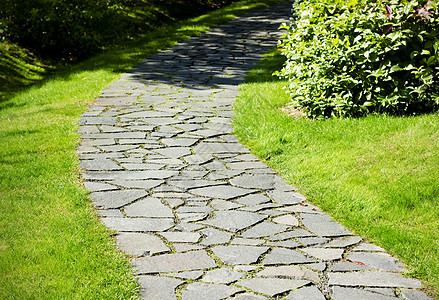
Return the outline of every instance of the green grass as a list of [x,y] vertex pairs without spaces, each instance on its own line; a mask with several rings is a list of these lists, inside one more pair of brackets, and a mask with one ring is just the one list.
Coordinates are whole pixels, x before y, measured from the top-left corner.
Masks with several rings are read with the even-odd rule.
[[421,279],[434,297],[439,297],[439,113],[410,117],[396,117],[375,115],[359,119],[331,119],[320,121],[305,119],[295,119],[282,112],[280,108],[286,105],[289,100],[284,90],[285,82],[275,80],[269,74],[280,68],[284,59],[272,51],[246,78],[246,83],[240,86],[240,96],[235,106],[236,114],[234,122],[235,129],[242,142],[250,146],[253,152],[282,174],[283,178],[309,197],[310,201],[318,205],[341,223],[386,249],[409,266],[409,275]]
[[[130,43],[53,74],[30,87],[16,90],[26,82],[19,83],[19,78],[13,89],[9,83],[5,88],[11,88],[0,103],[0,299],[128,299],[136,297],[136,287],[127,257],[115,249],[112,233],[100,223],[81,183],[79,172],[79,162],[75,152],[79,139],[77,132],[79,117],[106,86],[120,77],[121,73],[136,65],[142,59],[153,53],[166,48],[193,35],[204,32],[212,26],[222,23],[254,8],[260,8],[279,1],[245,0],[194,19],[160,29]],[[22,74],[33,73],[31,65],[38,65],[38,58],[33,61],[17,61],[23,67]],[[35,74],[29,76],[32,81],[39,79],[41,69],[36,69]]]

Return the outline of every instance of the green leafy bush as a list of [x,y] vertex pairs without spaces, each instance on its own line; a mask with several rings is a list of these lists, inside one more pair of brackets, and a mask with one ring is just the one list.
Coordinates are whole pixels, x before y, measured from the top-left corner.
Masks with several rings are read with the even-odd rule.
[[392,1],[385,3],[380,1],[354,0],[347,2],[332,0],[301,0],[294,4],[295,15],[291,26],[284,25],[288,32],[279,44],[282,52],[287,58],[287,62],[278,75],[289,80],[288,89],[292,98],[292,104],[314,118],[337,117],[358,117],[370,113],[411,114],[434,111],[439,108],[439,12],[436,4],[432,2],[410,1],[412,2]]

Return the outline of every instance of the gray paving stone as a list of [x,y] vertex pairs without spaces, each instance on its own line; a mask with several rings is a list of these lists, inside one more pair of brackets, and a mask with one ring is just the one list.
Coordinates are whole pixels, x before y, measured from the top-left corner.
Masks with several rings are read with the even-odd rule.
[[122,167],[128,170],[158,170],[163,168],[167,165],[163,164],[147,163],[125,163],[121,165],[123,166]]
[[150,257],[143,257],[134,259],[132,263],[137,274],[151,274],[163,272],[176,272],[198,270],[215,267],[216,265],[215,261],[210,258],[204,250],[201,250],[184,253],[166,254]]
[[263,169],[267,168],[268,169],[269,167],[265,165],[265,164],[261,162],[256,162],[250,161],[248,162],[241,162],[229,163],[227,164],[229,168],[233,170],[236,169],[240,170],[259,169]]
[[279,294],[292,290],[294,290],[309,283],[309,281],[303,280],[290,279],[270,278],[252,278],[254,279],[243,280],[238,282],[237,285],[245,287],[259,293],[265,294],[273,297]]
[[264,297],[260,295],[253,294],[247,293],[243,293],[245,294],[239,294],[232,298],[230,299],[239,300],[260,300],[269,299],[266,297]]
[[331,240],[327,238],[315,237],[301,237],[297,239],[297,240],[304,245],[307,246],[319,245],[327,243],[327,242]]
[[208,225],[226,230],[233,232],[236,232],[240,230],[244,229],[257,223],[267,218],[266,217],[255,213],[236,211],[216,211],[215,214],[216,216],[212,219],[204,221],[201,223]]
[[166,201],[171,208],[175,208],[185,203],[184,202],[184,201],[180,199],[176,198],[165,198],[164,200]]
[[300,216],[302,222],[306,227],[308,229],[319,236],[328,237],[344,236],[349,235],[353,234],[350,232],[341,225],[333,221],[330,216],[326,215],[318,215],[301,213]]
[[355,287],[359,286],[372,287],[390,287],[417,288],[421,288],[421,284],[418,280],[407,278],[405,278],[400,274],[385,272],[381,272],[365,271],[363,272],[335,273],[328,273],[329,281],[329,286],[348,286]]
[[370,270],[374,270],[374,268],[370,267],[358,262],[340,261],[340,262],[333,263],[335,264],[331,267],[331,271],[336,272],[344,272],[355,271]]
[[164,277],[150,276],[138,276],[137,279],[139,283],[140,287],[140,295],[143,299],[160,300],[166,300],[177,299],[175,293],[175,289],[180,285],[185,282],[177,279]]
[[219,185],[223,185],[226,183],[222,182],[206,180],[197,179],[195,180],[171,180],[167,182],[170,184],[179,187],[185,190],[188,190],[196,188],[214,186]]
[[366,288],[363,290],[370,291],[375,293],[384,294],[382,295],[390,296],[394,297],[395,295],[395,291],[393,289],[389,288]]
[[200,154],[206,154],[204,153],[210,154],[231,153],[249,153],[250,151],[242,145],[234,143],[214,143],[202,142],[194,148],[195,153]]
[[424,292],[418,290],[414,290],[402,289],[400,291],[403,299],[412,300],[431,300],[434,298],[431,298],[424,293]]
[[292,248],[296,248],[302,246],[301,244],[295,241],[291,240],[287,240],[287,241],[274,242],[270,242],[266,243],[266,246],[275,247]]
[[132,202],[148,195],[145,191],[137,190],[118,190],[116,191],[95,192],[90,194],[90,198],[96,206],[104,209],[119,208]]
[[264,253],[270,248],[266,247],[252,246],[237,245],[233,245],[229,246],[216,246],[211,249],[217,257],[226,265],[232,265],[251,264],[257,262],[260,256]]
[[183,156],[189,155],[192,153],[191,152],[190,148],[186,147],[169,147],[167,148],[160,149],[154,150],[154,151],[162,155],[172,158],[179,158]]
[[237,202],[241,203],[248,206],[253,206],[262,204],[266,203],[271,202],[270,198],[262,194],[254,194],[250,195],[237,199]]
[[243,237],[250,238],[257,238],[269,236],[282,232],[286,231],[289,227],[285,225],[281,224],[278,224],[264,221],[256,225],[245,231],[242,235]]
[[170,125],[182,123],[178,120],[173,118],[148,118],[143,120],[145,121],[145,122],[152,125]]
[[116,180],[110,181],[110,183],[127,188],[147,189],[148,190],[158,186],[164,183],[164,181],[162,180],[134,180],[122,179],[118,179]]
[[137,98],[133,97],[113,97],[109,98],[98,98],[96,102],[97,104],[105,106],[124,107],[134,104],[137,100]]
[[324,300],[326,299],[322,293],[317,287],[313,285],[314,286],[304,287],[299,289],[295,291],[294,291],[284,298],[284,299],[289,300],[304,300],[302,299],[311,300]]
[[194,164],[201,165],[206,163],[214,159],[214,157],[210,154],[194,154],[196,155],[192,155],[184,157],[184,160],[189,164]]
[[150,179],[148,180],[155,179],[166,179],[170,177],[178,174],[178,171],[158,170],[149,170],[147,171],[119,171],[115,172],[103,171],[88,171],[83,173],[84,179],[89,180],[97,180],[95,181],[104,180],[112,180],[110,181],[119,180],[141,180]]
[[117,118],[113,117],[81,117],[80,121],[78,122],[82,125],[113,125],[117,123]]
[[227,298],[237,293],[242,291],[242,289],[232,286],[196,282],[188,285],[182,292],[182,300],[203,300],[207,299],[218,300]]
[[162,240],[158,237],[151,234],[139,233],[130,233],[120,233],[116,236],[117,240],[117,244],[120,249],[130,255],[135,257],[146,256],[152,255],[158,253],[167,252],[171,250],[166,246]]
[[276,190],[275,190],[268,192],[268,194],[275,201],[280,204],[287,205],[297,204],[305,201],[306,197],[298,193],[294,192],[287,192]]
[[333,291],[332,298],[335,300],[348,300],[355,299],[374,300],[378,300],[397,299],[396,297],[392,297],[360,289],[351,288],[347,288],[335,286],[334,288],[333,286]]
[[152,110],[147,110],[143,111],[135,112],[123,115],[124,117],[129,118],[136,118],[134,119],[143,118],[149,118],[168,117],[174,117],[175,114],[168,113]]
[[212,200],[210,205],[216,210],[228,210],[237,208],[242,207],[242,205],[235,203],[229,200],[230,201],[225,200],[221,200],[215,199],[216,200]]
[[134,232],[155,232],[164,231],[170,228],[174,225],[173,219],[162,219],[140,218],[101,218],[102,222],[109,228],[117,231]]
[[[267,212],[267,209],[270,209],[279,207],[280,205],[276,203],[266,203],[262,204],[253,206],[243,207],[239,210],[247,211],[256,212],[260,211],[263,212]],[[280,214],[284,214],[286,213],[280,212],[278,213]],[[277,215],[276,213],[275,215]]]
[[270,253],[264,258],[263,263],[265,265],[290,264],[295,264],[312,263],[317,262],[315,259],[307,257],[303,254],[297,251],[288,249],[280,248],[274,248],[272,252]]
[[295,230],[286,232],[275,235],[271,237],[266,238],[271,241],[280,241],[289,239],[293,238],[304,237],[308,237],[315,236],[311,233],[303,229],[297,229]]
[[207,213],[214,210],[210,207],[204,206],[181,206],[175,211],[178,213]]
[[388,271],[404,271],[403,265],[395,258],[386,253],[381,253],[359,252],[350,252],[347,257],[348,260],[360,262],[366,265],[383,270]]
[[201,237],[200,233],[194,232],[163,232],[159,234],[168,240],[168,241],[173,242],[179,242],[196,243]]
[[206,169],[213,171],[220,170],[225,170],[227,169],[225,165],[221,162],[218,160],[214,160],[210,162],[203,165]]
[[115,163],[115,162],[109,159],[95,159],[91,160],[84,160],[80,161],[80,167],[84,169],[93,171],[114,170],[123,170],[123,168]]
[[179,278],[184,279],[196,280],[200,278],[204,274],[203,271],[186,271],[188,272],[175,273],[171,273],[163,274],[166,276]]
[[245,189],[229,186],[212,186],[208,187],[198,188],[191,190],[191,193],[202,196],[223,199],[232,199],[237,197],[242,196],[256,192],[255,190]]
[[284,278],[285,277],[292,278],[309,280],[317,283],[321,280],[318,273],[307,268],[303,266],[294,265],[292,266],[279,266],[267,267],[263,270],[257,273],[257,277],[280,277]]
[[382,248],[378,246],[371,244],[367,243],[363,243],[353,249],[352,251],[367,251],[380,252],[384,252],[386,251]]
[[199,139],[183,138],[163,138],[165,139],[161,139],[161,142],[166,145],[170,147],[189,147],[194,145],[198,140]]
[[232,234],[212,228],[209,227],[204,229],[199,232],[201,232],[206,236],[201,242],[201,244],[205,245],[209,245],[222,244],[229,242],[232,236]]
[[182,222],[192,222],[201,221],[207,218],[209,214],[205,213],[178,213],[177,215]]
[[219,268],[221,269],[217,269],[206,272],[205,276],[202,279],[202,281],[210,283],[229,284],[238,280],[245,276],[243,273],[238,272],[225,268]]
[[319,248],[315,247],[317,248],[307,248],[299,249],[304,252],[308,255],[324,261],[330,261],[337,260],[341,259],[344,252],[344,249],[337,249]]
[[342,238],[336,239],[324,245],[323,247],[332,248],[343,248],[351,246],[361,242],[362,238],[363,237],[355,236],[353,237]]
[[100,128],[102,131],[103,132],[125,132],[129,131],[128,129],[120,127],[115,126],[101,125]]
[[[200,179],[206,176],[209,172],[207,171],[192,171],[186,170],[181,172],[181,178],[186,179]],[[175,177],[174,179],[176,179]]]
[[119,188],[113,185],[105,183],[99,182],[84,182],[84,184],[85,188],[91,192],[93,192],[114,190],[120,189]]
[[231,245],[251,245],[256,246],[261,245],[265,243],[265,241],[261,239],[252,239],[242,238],[236,237],[236,239],[235,237],[231,243]]
[[201,250],[207,248],[204,246],[196,244],[182,243],[173,243],[173,246],[176,252],[185,252],[195,250]]
[[124,217],[120,210],[118,209],[111,209],[107,210],[97,210],[99,217],[117,217],[122,218]]
[[255,174],[251,175],[243,175],[235,178],[231,180],[230,181],[231,184],[239,187],[246,188],[264,189],[265,190],[269,189],[273,189],[275,184],[275,176],[273,175],[264,175]]
[[322,262],[321,262],[319,263],[308,264],[307,267],[308,267],[315,270],[324,272],[327,268],[327,264]]
[[172,210],[168,207],[162,203],[160,199],[151,197],[152,198],[146,198],[142,200],[136,202],[125,207],[125,212],[127,216],[134,217],[138,217],[161,218],[173,218],[174,216]]
[[273,222],[290,226],[300,226],[299,221],[295,216],[291,215],[285,215],[283,216],[277,217],[272,220]]

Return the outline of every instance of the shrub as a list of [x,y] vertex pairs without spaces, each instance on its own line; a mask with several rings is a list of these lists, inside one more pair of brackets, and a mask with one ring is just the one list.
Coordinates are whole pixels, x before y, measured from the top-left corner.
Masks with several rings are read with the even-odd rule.
[[380,1],[354,0],[347,2],[341,2],[334,0],[302,0],[294,4],[295,14],[291,26],[284,25],[288,32],[279,44],[282,52],[287,58],[286,63],[278,75],[289,80],[288,90],[292,98],[292,104],[314,118],[337,117],[354,117],[363,116],[369,113],[412,114],[436,110],[439,106],[439,57],[438,53],[439,41],[439,16],[436,4],[430,1],[428,3],[393,1],[386,4]]
[[2,24],[7,38],[13,41],[51,57],[63,57],[72,56],[83,57],[97,51],[106,40],[112,40],[118,33],[116,27],[123,28],[123,24],[117,24],[119,19],[117,7],[115,1],[97,0],[41,0],[25,1],[5,0],[0,8]]

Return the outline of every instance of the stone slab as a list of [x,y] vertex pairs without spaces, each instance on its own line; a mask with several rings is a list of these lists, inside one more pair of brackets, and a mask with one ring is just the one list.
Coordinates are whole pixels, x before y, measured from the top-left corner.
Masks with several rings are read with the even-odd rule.
[[132,232],[153,232],[164,231],[171,228],[174,224],[174,220],[169,218],[165,219],[138,218],[101,218],[102,222],[109,228],[117,231]]
[[151,274],[163,272],[175,272],[199,270],[216,267],[215,261],[207,255],[207,253],[203,250],[184,253],[166,254],[150,257],[145,257],[134,259],[132,263],[137,274]]
[[217,300],[224,299],[234,295],[235,294],[243,290],[234,286],[230,286],[217,284],[212,284],[197,282],[188,285],[182,292],[182,300],[207,300],[205,299]]
[[226,265],[236,265],[249,264],[256,263],[261,255],[270,249],[267,247],[252,246],[238,245],[231,245],[229,246],[216,246],[211,249],[217,257]]
[[151,234],[139,233],[130,233],[120,233],[116,236],[117,240],[117,244],[120,249],[130,255],[136,257],[153,255],[154,254],[170,251],[170,250],[160,238]]
[[290,279],[270,278],[255,278],[251,279],[238,281],[237,285],[245,287],[256,292],[264,294],[273,297],[279,294],[292,290],[294,290],[309,283],[309,281],[303,280]]
[[390,287],[415,288],[421,288],[421,283],[417,280],[403,277],[401,274],[384,272],[363,271],[365,272],[334,273],[328,273],[329,281],[329,286],[336,286],[359,287],[363,286],[366,287]]
[[244,229],[257,223],[267,218],[268,217],[258,214],[249,212],[233,211],[216,211],[215,214],[216,216],[212,219],[204,221],[201,223],[211,226],[223,229],[228,231],[235,232]]
[[138,276],[137,279],[140,286],[140,295],[143,299],[166,300],[176,300],[177,298],[175,293],[175,289],[180,285],[185,282],[177,279],[164,277],[150,276]]

